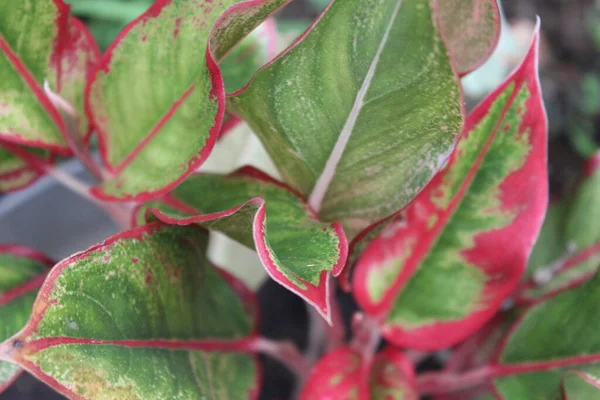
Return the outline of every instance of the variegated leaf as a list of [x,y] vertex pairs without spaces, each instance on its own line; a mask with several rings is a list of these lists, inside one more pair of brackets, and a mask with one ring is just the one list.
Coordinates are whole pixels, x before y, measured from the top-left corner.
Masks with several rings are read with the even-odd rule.
[[596,274],[595,278],[574,289],[562,292],[547,300],[532,306],[515,324],[505,339],[503,346],[496,361],[486,368],[495,387],[498,399],[552,399],[560,397],[563,374],[571,369],[593,376],[600,376],[600,336],[595,334],[600,328],[597,305],[600,300],[600,274]]
[[61,0],[21,0],[17,1],[1,0],[0,5],[0,106],[2,110],[0,117],[0,139],[17,143],[40,147],[66,154],[69,150],[67,137],[74,132],[69,132],[65,121],[44,90],[45,84],[72,107],[78,124],[76,131],[83,139],[91,133],[90,125],[85,117],[83,102],[84,89],[88,76],[99,57],[99,51],[92,37],[82,23],[69,14],[69,7]]
[[[32,307],[39,288],[41,287],[47,273],[53,262],[42,255],[30,249],[19,246],[0,245],[0,319],[1,323],[0,334],[0,341],[4,341],[23,328],[30,316]],[[22,372],[19,367],[4,361],[0,361],[0,393],[4,391],[18,376]]]
[[469,116],[466,128],[447,166],[371,244],[358,262],[353,278],[355,298],[363,309],[381,319],[383,336],[397,345],[420,349],[441,349],[461,341],[491,318],[519,281],[542,223],[548,200],[546,161],[547,124],[537,74],[538,46],[539,33],[536,33],[531,47],[520,67]]
[[418,396],[415,390],[415,376],[412,365],[402,352],[392,348],[388,348],[377,355],[370,365],[364,361],[360,354],[348,348],[340,348],[321,359],[313,369],[305,385],[300,398],[302,400],[343,399],[370,400],[382,399],[391,400],[417,400]]
[[105,165],[110,173],[110,178],[92,192],[100,198],[112,200],[147,200],[169,191],[195,170],[208,156],[218,136],[224,115],[225,91],[220,69],[216,65],[240,40],[272,13],[291,0],[260,0],[249,2],[238,0],[158,0],[140,17],[127,26],[103,56],[88,88],[86,97],[87,109],[98,131],[100,152]]
[[[346,262],[347,254],[346,238],[340,225],[336,223],[321,223],[302,197],[292,190],[265,174],[251,167],[246,167],[230,175],[197,174],[191,176],[160,202],[151,203],[146,207],[154,207],[154,214],[162,221],[175,224],[199,224],[207,228],[225,233],[230,237],[251,248],[255,248],[263,265],[272,278],[310,303],[329,321],[331,320],[329,301],[329,273],[338,276]],[[143,221],[143,211],[138,214],[138,222]]]
[[35,148],[27,148],[24,146],[20,146],[0,140],[0,194],[21,189],[33,183],[42,176],[43,172],[39,169],[31,165],[12,151],[17,146],[20,152],[29,152],[35,155],[42,162],[53,163],[54,157],[49,151]]
[[441,31],[447,43],[452,57],[457,69],[461,76],[465,75],[477,68],[487,60],[494,50],[500,37],[501,21],[497,0],[460,0],[456,1],[440,0],[434,0]]
[[247,121],[262,141],[286,182],[306,196],[323,221],[340,221],[350,238],[374,222],[399,210],[415,196],[439,169],[448,156],[463,123],[463,109],[459,83],[434,20],[429,0],[333,0],[306,33],[274,61],[259,71],[247,88],[233,94],[227,99],[231,110]]
[[250,352],[255,332],[256,305],[251,294],[235,279],[210,265],[206,259],[208,233],[197,227],[171,227],[155,223],[114,236],[103,243],[62,261],[53,268],[43,285],[33,308],[33,315],[23,330],[2,344],[0,348],[0,358],[16,363],[70,399],[145,399],[234,399],[257,398],[258,362]]

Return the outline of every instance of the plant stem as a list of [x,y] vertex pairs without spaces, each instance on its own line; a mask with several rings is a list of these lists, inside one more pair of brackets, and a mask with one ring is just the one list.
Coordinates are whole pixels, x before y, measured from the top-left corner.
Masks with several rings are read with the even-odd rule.
[[260,337],[256,339],[252,346],[252,350],[265,354],[285,365],[291,371],[295,373],[299,382],[303,381],[310,368],[308,363],[301,353],[293,343],[289,341],[272,341],[272,340]]
[[491,366],[484,366],[484,367],[460,374],[451,372],[438,372],[425,374],[417,378],[417,386],[419,394],[439,394],[453,392],[474,387],[483,383],[494,375],[494,368]]

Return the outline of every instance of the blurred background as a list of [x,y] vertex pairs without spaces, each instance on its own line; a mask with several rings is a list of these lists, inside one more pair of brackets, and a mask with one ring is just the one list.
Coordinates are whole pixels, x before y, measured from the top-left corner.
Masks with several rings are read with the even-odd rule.
[[[600,148],[600,0],[500,0],[503,10],[503,31],[497,50],[486,64],[464,79],[465,98],[470,109],[497,86],[519,61],[529,44],[537,15],[541,18],[541,79],[550,125],[550,169],[551,190],[554,197],[568,196],[581,175],[583,162]],[[234,271],[255,289],[260,289],[259,294],[263,316],[260,332],[273,339],[294,338],[302,347],[306,329],[306,319],[304,306],[301,300],[272,282],[263,285],[265,274],[254,253],[220,237],[211,243],[212,258],[218,264],[226,266],[243,265],[244,271]],[[104,51],[122,28],[148,8],[154,0],[65,0],[72,5],[72,12],[86,23]],[[243,164],[252,164],[272,174],[277,173],[257,140],[243,124],[218,144],[215,153],[201,169],[223,172],[227,172]],[[280,51],[303,32],[329,0],[295,0],[275,17],[279,34],[277,46]],[[264,360],[265,364],[262,400],[289,399],[292,377],[280,366],[272,361]],[[56,221],[47,224],[58,231],[57,224],[72,224],[70,231],[82,232],[86,229],[93,229],[97,238],[85,238],[93,243],[109,235],[115,227],[107,226],[105,232],[89,222],[96,211],[82,207],[67,207],[67,216],[55,214]],[[0,400],[41,399],[62,399],[44,386],[25,376],[1,396]],[[58,236],[53,243],[51,235],[41,232],[40,243],[27,243],[59,259],[88,245],[66,241]],[[12,204],[23,204],[23,198],[31,198],[34,194],[27,192],[3,206],[5,217]],[[15,220],[13,228],[7,229],[14,239],[28,224]],[[29,207],[42,210],[49,208],[48,200],[43,200],[44,205]],[[65,202],[66,194],[54,196],[55,201]],[[22,232],[32,242],[31,231]],[[0,215],[4,227],[8,226],[6,220]],[[10,240],[0,236],[0,241]],[[28,210],[29,219],[34,217]]]

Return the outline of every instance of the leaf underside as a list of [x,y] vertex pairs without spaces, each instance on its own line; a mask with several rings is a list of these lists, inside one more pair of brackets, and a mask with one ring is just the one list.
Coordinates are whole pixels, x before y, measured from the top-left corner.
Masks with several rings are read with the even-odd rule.
[[2,352],[35,376],[70,398],[83,399],[198,399],[255,398],[257,387],[257,363],[244,344],[255,334],[256,308],[251,296],[235,279],[213,267],[206,260],[208,233],[196,227],[170,227],[156,223],[120,234],[95,247],[61,262],[50,273],[34,306],[34,313],[24,330],[3,344]]
[[[156,216],[164,222],[179,224],[199,224],[209,229],[219,231],[250,248],[255,248],[268,273],[277,281],[315,306],[326,319],[330,319],[328,303],[328,274],[338,275],[346,262],[347,248],[345,237],[339,224],[323,223],[317,220],[305,201],[288,188],[261,172],[248,166],[230,175],[197,174],[190,177],[161,202],[150,203],[147,207],[154,208]],[[143,218],[144,210],[140,210],[138,218]]]
[[360,305],[369,313],[384,317],[383,336],[397,345],[430,350],[448,347],[465,338],[493,316],[502,302],[514,289],[523,273],[528,256],[541,226],[547,203],[546,136],[546,122],[537,75],[537,33],[532,46],[520,68],[469,116],[466,129],[446,167],[380,235],[367,249],[357,264],[354,276],[354,293]]
[[442,40],[432,18],[432,12],[428,0],[347,0],[332,2],[302,38],[271,63],[258,72],[248,87],[228,97],[228,105],[234,113],[246,120],[262,141],[286,182],[306,196],[319,191],[323,200],[317,200],[321,220],[342,222],[349,239],[372,223],[397,211],[415,196],[439,169],[448,156],[463,122],[460,88]]

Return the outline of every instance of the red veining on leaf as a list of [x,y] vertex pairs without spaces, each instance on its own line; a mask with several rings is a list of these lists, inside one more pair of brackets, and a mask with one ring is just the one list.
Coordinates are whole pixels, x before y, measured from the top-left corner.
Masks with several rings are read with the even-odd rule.
[[45,273],[44,275],[34,278],[18,286],[4,292],[0,297],[0,307],[26,294],[36,291],[41,287],[46,277]]
[[[59,129],[64,138],[67,134],[66,126],[62,118],[56,109],[49,100],[42,89],[31,74],[27,68],[13,51],[3,37],[0,37],[0,48],[14,68],[20,74],[24,81],[35,96],[41,105]],[[44,148],[62,155],[69,155],[70,151],[68,147],[64,146],[49,144],[39,140],[35,140],[27,139],[17,134],[13,133],[0,132],[0,138],[14,143]]]
[[[519,213],[508,226],[499,231],[484,232],[476,235],[474,248],[463,250],[463,256],[473,264],[485,271],[487,275],[494,278],[487,282],[483,294],[485,304],[465,318],[447,322],[440,321],[414,328],[385,324],[382,330],[385,337],[397,344],[417,349],[437,349],[453,345],[477,329],[493,316],[503,301],[515,288],[524,270],[527,259],[544,216],[547,201],[546,164],[546,119],[542,103],[537,72],[539,29],[535,34],[531,48],[522,63],[500,87],[477,107],[469,117],[465,131],[466,135],[483,119],[498,95],[514,83],[515,87],[503,112],[503,116],[512,104],[519,89],[527,84],[531,95],[528,101],[527,113],[522,117],[520,131],[531,130],[529,137],[531,148],[523,166],[508,176],[501,185],[500,196],[502,207],[519,204]],[[498,123],[458,191],[446,209],[437,214],[437,221],[431,230],[425,221],[418,218],[421,212],[430,208],[430,198],[435,192],[449,168],[458,159],[457,151],[453,154],[447,166],[402,212],[406,222],[382,233],[369,247],[357,264],[353,280],[355,297],[364,310],[383,319],[391,309],[395,299],[414,273],[466,192],[474,177],[477,169],[500,127]],[[372,265],[382,265],[386,259],[393,257],[400,247],[412,235],[420,239],[394,283],[383,295],[381,299],[371,299],[367,287],[367,278]],[[522,187],[523,182],[529,182],[536,176],[536,184],[525,191],[510,189]]]
[[219,267],[215,267],[219,274],[226,280],[229,285],[236,293],[242,302],[245,310],[251,318],[253,322],[250,336],[258,335],[258,331],[260,320],[260,312],[258,300],[254,292],[253,292],[245,285],[243,281],[239,279],[227,271]]
[[571,371],[580,377],[585,381],[593,386],[598,389],[600,389],[600,381],[593,378],[588,374],[581,371]]
[[16,256],[28,258],[39,262],[46,265],[49,269],[54,265],[54,261],[49,258],[43,254],[27,247],[18,245],[0,245],[0,253],[4,254],[8,253]]

